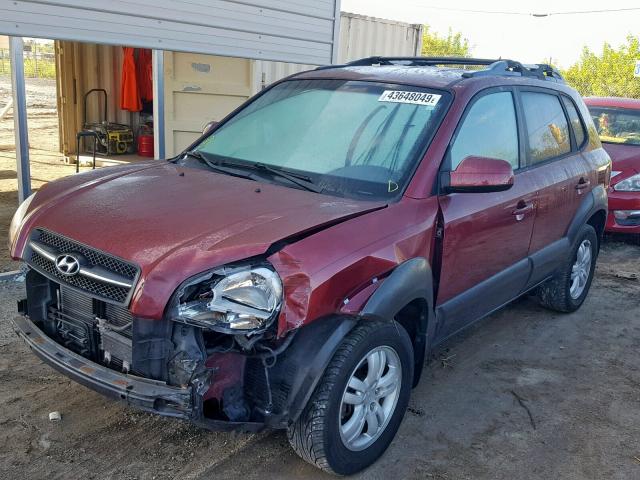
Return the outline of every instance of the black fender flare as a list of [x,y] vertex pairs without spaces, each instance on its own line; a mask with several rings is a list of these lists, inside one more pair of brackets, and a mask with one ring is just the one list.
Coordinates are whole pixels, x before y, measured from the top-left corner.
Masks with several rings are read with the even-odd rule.
[[604,185],[596,185],[582,201],[567,231],[567,236],[571,244],[574,243],[579,232],[583,225],[585,225],[592,216],[599,211],[604,212],[605,218],[608,211],[608,200],[606,191]]
[[278,355],[273,366],[269,370],[270,383],[272,391],[282,393],[282,398],[274,398],[274,410],[266,419],[266,424],[274,428],[285,428],[299,417],[312,395],[329,363],[345,337],[355,326],[360,321],[358,317],[350,315],[333,315],[317,319],[310,324],[290,333],[295,335],[290,344],[283,352]]
[[414,374],[413,387],[417,385],[422,372],[426,354],[429,348],[429,340],[433,338],[435,327],[433,274],[429,262],[423,257],[415,257],[404,262],[395,268],[368,300],[361,312],[363,318],[372,317],[392,322],[396,316],[405,306],[414,301],[420,299],[426,302],[426,314],[419,317],[416,330],[416,334],[413,340],[414,352]]

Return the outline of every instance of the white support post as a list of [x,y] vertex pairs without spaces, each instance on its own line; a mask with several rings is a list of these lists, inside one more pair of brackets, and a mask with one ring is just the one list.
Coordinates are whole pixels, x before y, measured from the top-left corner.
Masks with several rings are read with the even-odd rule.
[[[335,0],[334,11],[333,37],[332,48],[332,54],[331,63],[336,64],[340,61],[339,57],[340,49],[339,44],[340,38],[341,16],[341,0]],[[344,60],[342,61],[347,61],[346,57]]]
[[154,153],[155,159],[161,159],[165,158],[165,130],[164,85],[164,52],[161,50],[153,50],[152,55],[153,83],[153,111],[154,133]]
[[25,87],[23,41],[22,37],[10,37],[10,52],[13,98],[13,109],[16,153],[18,190],[18,195],[19,203],[21,203],[31,194],[31,188],[28,133],[26,103],[26,92]]

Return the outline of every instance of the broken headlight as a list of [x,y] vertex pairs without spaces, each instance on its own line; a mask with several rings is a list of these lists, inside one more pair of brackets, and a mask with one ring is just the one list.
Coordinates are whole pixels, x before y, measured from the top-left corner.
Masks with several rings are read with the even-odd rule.
[[222,333],[243,334],[262,332],[269,327],[279,312],[283,293],[281,280],[276,272],[265,266],[251,267],[224,268],[197,279],[181,288],[173,314],[174,320]]

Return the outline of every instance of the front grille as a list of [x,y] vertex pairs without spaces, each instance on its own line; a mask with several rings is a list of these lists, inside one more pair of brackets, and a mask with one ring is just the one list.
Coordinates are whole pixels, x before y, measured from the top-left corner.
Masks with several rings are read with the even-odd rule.
[[39,234],[39,241],[56,248],[62,252],[76,252],[81,254],[88,259],[91,264],[101,266],[109,270],[120,274],[130,279],[134,279],[138,270],[136,266],[122,260],[88,247],[64,237],[42,229],[36,230]]
[[64,276],[58,272],[53,263],[34,251],[32,252],[30,264],[49,276],[75,287],[92,293],[100,297],[112,300],[121,303],[125,302],[129,293],[129,289],[122,287],[100,283],[85,277],[77,276]]
[[[61,254],[66,253],[74,253],[82,255],[91,267],[100,267],[127,279],[133,286],[137,278],[139,269],[133,264],[96,250],[64,237],[42,229],[36,229],[32,235],[32,239],[53,249]],[[69,276],[61,274],[55,266],[54,262],[32,249],[29,258],[28,263],[45,275],[60,282],[65,283],[106,300],[125,304],[133,288],[125,287],[92,279],[82,275]]]

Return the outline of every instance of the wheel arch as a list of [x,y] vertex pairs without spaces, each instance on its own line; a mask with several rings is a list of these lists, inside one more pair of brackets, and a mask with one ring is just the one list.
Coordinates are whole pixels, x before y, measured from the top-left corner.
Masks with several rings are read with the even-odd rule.
[[587,221],[586,223],[592,226],[596,231],[597,236],[599,241],[598,246],[599,250],[604,235],[607,216],[607,211],[602,209],[593,213]]
[[418,384],[423,368],[425,357],[435,328],[433,274],[429,262],[423,257],[417,257],[405,261],[396,267],[377,290],[373,293],[360,312],[362,318],[377,318],[386,321],[396,320],[405,328],[411,339],[414,351],[414,370],[413,387]]
[[606,191],[604,185],[596,185],[585,197],[580,204],[568,229],[567,236],[572,244],[573,243],[583,225],[588,224],[592,226],[596,231],[600,243],[604,230],[608,208],[608,204]]

